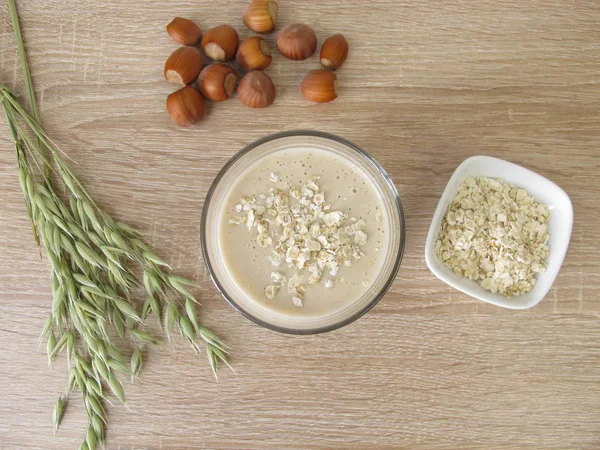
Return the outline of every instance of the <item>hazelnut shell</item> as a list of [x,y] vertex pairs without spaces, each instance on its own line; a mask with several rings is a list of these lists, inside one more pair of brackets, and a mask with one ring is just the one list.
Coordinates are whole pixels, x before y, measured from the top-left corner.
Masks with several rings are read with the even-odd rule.
[[335,34],[326,39],[321,48],[320,55],[320,61],[324,68],[335,71],[341,67],[347,57],[349,48],[348,43],[344,36],[341,34]]
[[317,47],[317,38],[315,32],[308,25],[295,23],[287,26],[278,33],[276,42],[279,52],[285,57],[292,60],[304,60],[313,55]]
[[267,33],[273,30],[276,26],[279,7],[277,0],[251,0],[244,12],[243,17],[244,24],[251,30],[258,33]]
[[238,89],[238,94],[240,99],[243,104],[251,108],[265,108],[269,106],[274,102],[276,95],[276,89],[270,77],[266,74],[264,72],[255,70],[247,73],[241,80]]
[[195,46],[200,42],[202,35],[200,28],[193,21],[180,17],[176,17],[167,25],[166,29],[169,35],[177,42],[183,45],[190,46]]
[[310,72],[305,75],[300,84],[300,89],[304,98],[309,101],[319,103],[324,103],[332,101],[338,96],[338,83],[336,74],[328,70],[318,69]]
[[257,70],[264,70],[270,65],[272,58],[270,50],[266,41],[262,37],[254,36],[245,40],[241,43],[237,52],[236,60],[241,67],[246,71]]
[[236,30],[231,26],[224,24],[210,29],[204,33],[201,42],[202,49],[207,56],[214,60],[223,62],[228,61],[234,58],[239,44],[239,36]]
[[198,76],[202,67],[202,56],[199,50],[193,47],[180,47],[170,55],[165,64],[164,71],[164,75],[167,81],[188,85],[194,82]]
[[175,92],[174,92],[167,97],[166,104],[167,111],[174,122],[183,127],[191,126],[203,118],[205,111],[205,105],[203,97],[195,87],[191,86],[187,86]]
[[235,86],[237,79],[237,75],[234,69],[227,65],[222,63],[215,63],[207,66],[202,70],[198,78],[198,86],[203,96],[209,100],[218,102],[226,100],[232,97],[234,92]]

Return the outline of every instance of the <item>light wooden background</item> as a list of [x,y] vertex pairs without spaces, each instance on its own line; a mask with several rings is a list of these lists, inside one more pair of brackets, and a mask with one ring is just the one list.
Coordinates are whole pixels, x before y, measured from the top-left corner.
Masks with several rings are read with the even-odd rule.
[[[280,24],[302,21],[314,26],[320,40],[335,32],[344,32],[350,43],[350,57],[340,73],[341,97],[331,105],[309,105],[301,99],[297,85],[303,73],[318,66],[316,56],[305,62],[290,62],[277,55],[268,71],[279,90],[275,105],[259,112],[244,108],[237,99],[209,107],[208,118],[193,129],[178,129],[164,112],[165,96],[175,88],[162,79],[163,62],[176,47],[163,29],[175,14],[196,20],[204,30],[223,22],[233,24],[244,38],[249,35],[240,18],[246,1],[20,0],[19,7],[35,85],[47,131],[79,165],[76,169],[105,209],[143,230],[151,244],[180,272],[201,281],[202,320],[223,336],[233,349],[233,363],[239,375],[223,371],[220,384],[213,382],[203,355],[197,356],[179,339],[148,351],[140,385],[126,385],[131,412],[120,406],[111,408],[108,441],[110,449],[265,448],[536,448],[600,448],[600,84],[600,4],[594,0],[395,1],[281,0]],[[336,332],[310,337],[285,336],[259,328],[231,309],[219,296],[208,279],[199,249],[199,222],[205,194],[215,174],[234,153],[253,140],[273,132],[300,128],[334,132],[361,145],[383,164],[399,187],[407,218],[407,246],[401,270],[388,296],[364,318]],[[437,201],[452,171],[464,158],[479,154],[495,156],[527,166],[561,185],[574,201],[575,221],[569,252],[556,282],[546,299],[534,309],[520,312],[504,310],[467,297],[440,282],[427,270],[423,255],[426,232]],[[15,156],[4,120],[0,120],[0,449],[75,449],[83,438],[85,419],[80,400],[74,395],[58,437],[52,438],[51,409],[67,378],[64,359],[48,369],[44,350],[35,343],[50,306],[48,267],[35,248],[18,184]],[[7,8],[4,1],[0,7],[0,80],[23,93]]]

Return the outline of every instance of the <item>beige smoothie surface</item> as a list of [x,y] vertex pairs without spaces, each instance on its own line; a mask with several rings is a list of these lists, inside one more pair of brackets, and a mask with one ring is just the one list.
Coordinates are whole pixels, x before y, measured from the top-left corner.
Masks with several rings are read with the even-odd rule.
[[227,270],[232,280],[249,299],[263,307],[281,314],[297,316],[322,316],[344,307],[361,297],[381,271],[389,245],[389,217],[383,206],[380,194],[364,172],[351,162],[330,151],[298,148],[278,151],[268,155],[251,165],[234,183],[220,211],[219,244]]

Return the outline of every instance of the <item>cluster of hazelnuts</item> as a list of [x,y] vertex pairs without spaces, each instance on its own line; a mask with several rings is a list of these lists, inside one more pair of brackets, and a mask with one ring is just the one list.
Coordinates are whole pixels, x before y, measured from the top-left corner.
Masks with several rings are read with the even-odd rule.
[[[168,114],[179,126],[190,126],[203,118],[205,111],[204,98],[218,102],[232,98],[239,77],[235,69],[226,63],[235,59],[240,70],[244,73],[237,88],[240,101],[249,108],[266,108],[275,101],[276,90],[271,79],[263,70],[270,65],[272,58],[267,42],[261,36],[253,36],[240,43],[237,31],[229,25],[220,25],[203,33],[195,23],[187,19],[176,17],[167,27],[167,32],[174,40],[183,45],[169,56],[165,64],[164,75],[167,80],[184,85],[184,87],[168,96],[166,103]],[[348,43],[342,34],[335,34],[327,39],[322,46],[320,56],[321,63],[326,70],[314,70],[305,75],[300,84],[302,95],[309,101],[320,103],[332,101],[337,97],[338,82],[334,71],[342,65],[348,55]],[[276,41],[277,48],[284,57],[293,60],[305,60],[315,53],[317,45],[316,33],[306,24],[293,24],[285,27],[278,33]],[[244,24],[251,30],[258,33],[269,33],[276,27],[279,3],[275,0],[251,0],[243,15]],[[203,68],[203,55],[197,47],[199,44],[204,55],[215,61]],[[192,85],[196,80],[198,89]]]

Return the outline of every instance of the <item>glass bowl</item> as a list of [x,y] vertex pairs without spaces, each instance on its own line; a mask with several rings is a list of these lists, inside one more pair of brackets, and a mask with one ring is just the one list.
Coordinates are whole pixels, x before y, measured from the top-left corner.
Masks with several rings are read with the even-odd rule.
[[[372,308],[385,294],[394,280],[400,266],[405,243],[405,223],[400,197],[391,179],[377,161],[362,149],[350,142],[331,134],[313,131],[292,131],[274,134],[255,141],[233,156],[217,175],[208,192],[205,202],[201,220],[201,247],[209,275],[218,290],[229,304],[255,323],[275,331],[293,334],[313,334],[334,330],[356,320]],[[307,317],[286,315],[267,308],[249,298],[236,284],[229,273],[219,246],[221,213],[229,194],[237,179],[255,163],[265,156],[277,151],[298,147],[329,151],[354,164],[377,189],[389,220],[390,246],[382,252],[384,259],[382,269],[363,294],[354,301],[337,310],[324,315]]]

